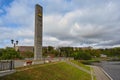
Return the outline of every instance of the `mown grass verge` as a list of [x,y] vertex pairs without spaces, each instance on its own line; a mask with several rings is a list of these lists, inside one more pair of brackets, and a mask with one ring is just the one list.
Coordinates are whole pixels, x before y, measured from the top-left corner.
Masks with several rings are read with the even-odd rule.
[[91,72],[92,71],[91,75],[91,79],[93,76],[93,80],[96,80],[96,77],[95,77],[93,68],[88,65],[84,65],[84,64],[80,62],[82,61],[76,60],[71,60],[72,63],[76,64],[85,69]]
[[85,69],[90,71],[90,67],[83,64],[79,61],[75,60],[70,61],[76,64]]
[[28,70],[16,72],[16,73],[2,77],[0,77],[0,80],[91,80],[91,78],[90,74],[84,72],[76,68],[75,67],[68,64],[64,62],[59,62],[55,64],[49,64],[51,65],[47,64],[41,65],[37,65],[33,68],[28,69]]

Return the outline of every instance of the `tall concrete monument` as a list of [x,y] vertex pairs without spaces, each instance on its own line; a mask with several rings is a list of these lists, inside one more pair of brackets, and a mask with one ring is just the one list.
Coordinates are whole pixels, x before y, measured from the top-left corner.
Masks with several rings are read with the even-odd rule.
[[41,60],[42,58],[42,15],[43,9],[42,11],[42,6],[41,6],[37,4],[36,3],[35,10],[35,31],[34,44],[34,60]]

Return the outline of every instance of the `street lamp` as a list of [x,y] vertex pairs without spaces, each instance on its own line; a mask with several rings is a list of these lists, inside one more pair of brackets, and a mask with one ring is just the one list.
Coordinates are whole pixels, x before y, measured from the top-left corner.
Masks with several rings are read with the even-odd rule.
[[17,44],[18,46],[18,40],[16,40],[15,44],[13,39],[12,38],[11,43],[13,44],[14,50]]

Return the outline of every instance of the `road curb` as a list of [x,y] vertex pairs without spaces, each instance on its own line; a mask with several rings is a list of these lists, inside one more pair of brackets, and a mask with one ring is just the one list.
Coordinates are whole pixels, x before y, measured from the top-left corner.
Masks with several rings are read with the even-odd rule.
[[104,69],[100,67],[100,68],[104,73],[110,80],[114,80],[108,75],[110,74],[106,73],[106,71]]

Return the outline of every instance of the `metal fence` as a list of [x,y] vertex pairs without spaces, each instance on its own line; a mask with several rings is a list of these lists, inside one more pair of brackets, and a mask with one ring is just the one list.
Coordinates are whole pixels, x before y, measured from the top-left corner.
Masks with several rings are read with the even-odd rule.
[[13,70],[14,68],[14,61],[12,60],[0,60],[0,71],[9,70]]

